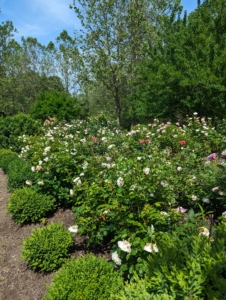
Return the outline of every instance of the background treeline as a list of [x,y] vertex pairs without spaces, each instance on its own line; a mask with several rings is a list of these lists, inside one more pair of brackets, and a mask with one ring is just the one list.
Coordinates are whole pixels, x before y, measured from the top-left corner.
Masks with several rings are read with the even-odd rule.
[[[64,29],[56,39],[55,45],[52,41],[46,46],[40,44],[35,37],[21,38],[21,43],[15,42],[13,35],[16,30],[11,21],[3,22],[0,26],[0,115],[9,116],[21,112],[26,113],[30,112],[36,100],[54,99],[55,95],[61,98],[71,99],[70,112],[74,106],[78,118],[78,111],[83,118],[103,113],[110,119],[116,119],[121,126],[128,127],[137,123],[145,123],[156,117],[169,120],[181,119],[195,111],[201,116],[213,117],[216,121],[223,119],[226,112],[226,70],[226,8],[224,0],[207,0],[197,3],[197,9],[188,15],[182,12],[182,7],[179,0],[105,0],[91,0],[87,1],[79,0],[73,2],[70,8],[74,10],[82,25],[82,30],[72,38]],[[58,109],[62,106],[58,102]]]

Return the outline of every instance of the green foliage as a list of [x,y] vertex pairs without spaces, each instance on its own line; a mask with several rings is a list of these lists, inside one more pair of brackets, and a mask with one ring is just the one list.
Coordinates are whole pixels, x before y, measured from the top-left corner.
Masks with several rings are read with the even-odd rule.
[[41,124],[37,122],[28,115],[26,114],[17,114],[17,115],[10,117],[1,118],[0,121],[0,148],[9,148],[14,151],[18,153],[22,145],[18,137],[24,135],[35,135],[41,132]]
[[111,297],[112,300],[173,300],[176,299],[172,296],[171,296],[166,293],[162,293],[161,295],[152,295],[148,293],[147,289],[148,285],[146,281],[142,279],[141,279],[136,275],[134,279],[136,280],[133,282],[126,282],[126,283],[123,289],[117,294]]
[[[124,116],[127,120],[127,125],[129,120],[145,115],[147,112],[145,102],[140,102],[137,96],[134,92],[137,86],[140,86],[140,73],[136,71],[138,63],[144,61],[146,57],[149,57],[148,48],[148,41],[153,41],[153,36],[155,36],[155,41],[158,39],[156,35],[157,29],[160,25],[158,21],[154,23],[152,17],[153,15],[156,21],[160,17],[165,18],[165,12],[170,13],[173,6],[179,1],[167,1],[157,1],[153,4],[146,0],[132,1],[127,1],[126,4],[122,1],[118,2],[110,1],[105,2],[98,0],[94,1],[88,1],[74,0],[71,6],[80,20],[84,30],[79,38],[79,42],[83,51],[84,65],[83,72],[81,72],[82,84],[88,99],[97,104],[102,106],[104,111],[112,111],[113,105],[118,124],[121,124],[121,113],[124,112]],[[106,95],[109,95],[107,102]],[[107,45],[105,49],[103,43]]]
[[[86,121],[76,120],[70,123],[63,122],[44,128],[44,136],[26,138],[28,149],[20,154],[23,159],[32,163],[32,168],[35,178],[33,183],[40,191],[53,195],[62,204],[72,205],[72,209],[75,214],[79,234],[90,236],[87,241],[89,245],[110,241],[115,244],[112,248],[115,257],[119,256],[119,260],[114,260],[121,275],[133,280],[136,273],[145,280],[151,255],[153,260],[166,266],[170,265],[171,260],[179,260],[175,268],[185,273],[194,272],[187,257],[194,251],[194,257],[198,255],[191,242],[198,239],[199,251],[203,248],[208,259],[216,256],[211,251],[211,255],[199,241],[198,228],[202,226],[209,226],[204,217],[212,213],[215,220],[223,211],[226,203],[224,197],[214,191],[220,178],[224,181],[224,168],[225,158],[221,153],[225,146],[224,142],[225,138],[213,128],[211,119],[199,118],[196,113],[185,121],[183,126],[179,123],[161,122],[157,119],[147,125],[136,125],[130,132],[122,130],[102,116],[91,118]],[[152,294],[159,298],[167,293],[164,288],[160,293],[145,283],[147,293]],[[124,251],[119,245],[125,239],[131,246],[131,251]],[[167,236],[177,245],[175,250],[168,240]],[[198,268],[200,261],[194,258],[195,264],[194,268]],[[167,249],[162,258],[161,253],[162,247]],[[175,269],[170,270],[171,277],[175,276]],[[172,281],[167,281],[167,287],[173,285]],[[180,261],[179,257],[185,257],[187,261]],[[182,292],[178,292],[182,298],[186,296]],[[193,284],[189,277],[187,285]],[[156,247],[151,252],[151,245]],[[168,296],[175,297],[173,292]],[[188,232],[191,240],[187,239]],[[182,249],[180,254],[177,249]],[[157,269],[161,267],[153,265]],[[180,289],[176,285],[175,290]],[[201,289],[199,285],[197,292]],[[222,199],[217,198],[218,194]]]
[[110,299],[110,295],[114,294],[120,290],[123,285],[123,281],[119,275],[114,269],[113,265],[108,262],[103,258],[96,257],[92,255],[88,254],[75,260],[74,259],[64,265],[58,272],[55,276],[51,285],[47,288],[48,292],[46,296],[44,296],[43,300],[87,300],[103,300]]
[[18,224],[22,224],[26,222],[37,222],[41,220],[41,218],[45,217],[48,212],[52,212],[56,207],[55,200],[53,197],[45,195],[39,193],[30,187],[26,187],[21,189],[16,189],[12,194],[9,199],[9,203],[7,205],[7,211],[11,214],[11,218]]
[[52,223],[47,226],[42,228],[38,228],[32,231],[31,235],[23,241],[22,252],[21,256],[28,264],[31,269],[36,270],[45,271],[49,272],[58,269],[62,264],[66,262],[70,255],[70,250],[73,245],[73,238],[70,232],[65,229],[61,223]]
[[32,180],[34,179],[34,175],[32,171],[31,170],[31,164],[28,162],[23,161],[20,157],[11,156],[12,160],[10,161],[7,160],[11,157],[10,156],[6,159],[8,164],[6,168],[7,174],[7,182],[9,190],[13,190],[24,186],[27,184],[32,186]]
[[[181,238],[174,233],[173,235],[164,234],[158,244],[159,248],[159,252],[157,256],[150,255],[147,267],[147,274],[145,278],[147,285],[147,290],[152,296],[157,294],[167,293],[177,299],[190,299],[191,297],[199,299],[223,299],[226,292],[226,280],[224,275],[226,268],[226,259],[224,239],[215,237],[211,238],[202,234],[197,236],[193,235]],[[225,233],[226,228],[225,224],[223,224],[224,229],[223,230]]]
[[146,274],[143,279],[139,279],[137,275],[133,276],[134,281],[126,284],[123,290],[113,297],[113,299],[127,300],[132,299],[173,299],[177,300],[184,299],[224,299],[226,289],[225,285],[226,281],[225,275],[226,267],[226,255],[225,253],[226,247],[225,239],[226,225],[224,221],[223,223],[216,227],[212,237],[201,234],[201,229],[199,235],[193,233],[188,236],[185,229],[183,237],[175,232],[172,234],[167,233],[162,235],[158,242],[159,252],[156,254],[150,252],[146,268]]
[[50,91],[54,90],[61,91],[65,90],[62,84],[60,77],[56,76],[60,73],[56,68],[52,69],[55,60],[54,53],[51,48],[41,45],[36,38],[29,37],[27,38],[22,37],[20,43],[17,42],[12,38],[14,29],[11,22],[8,21],[0,26],[0,58],[1,62],[0,73],[0,115],[6,116],[15,114],[19,112],[23,112],[27,113],[34,102],[38,94],[43,91]]
[[0,166],[5,173],[7,173],[9,163],[13,160],[18,158],[18,154],[14,152],[9,149],[0,149]]
[[198,8],[183,19],[175,17],[180,13],[179,9],[166,17],[162,17],[160,23],[162,28],[157,33],[158,38],[154,44],[150,38],[149,49],[149,56],[144,63],[142,60],[137,72],[143,80],[140,84],[134,87],[134,93],[137,98],[135,102],[135,107],[146,107],[146,115],[151,115],[151,117],[160,117],[175,120],[175,118],[183,118],[187,115],[196,111],[202,116],[208,116],[213,118],[222,120],[226,113],[224,100],[226,91],[225,86],[225,35],[224,31],[225,27],[225,11],[224,0],[218,0],[216,1],[204,1]]
[[59,120],[63,120],[64,119],[68,121],[75,119],[77,119],[80,113],[80,108],[77,104],[77,100],[74,98],[70,98],[67,94],[62,92],[53,91],[51,92],[43,92],[39,94],[35,102],[30,111],[31,115],[34,119],[39,119],[43,121],[47,119],[49,117],[55,117]]
[[[213,211],[216,217],[221,214],[225,204],[225,200],[218,202],[212,190],[217,184],[217,176],[223,172],[218,166],[221,162],[218,156],[224,148],[224,137],[213,128],[210,120],[201,120],[194,114],[193,117],[187,119],[185,125],[166,123],[162,123],[157,119],[146,126],[137,126],[131,131],[120,130],[114,122],[109,122],[102,116],[84,121],[76,120],[69,124],[64,122],[45,128],[45,136],[26,138],[27,150],[25,146],[20,155],[26,161],[31,162],[34,178],[33,183],[37,189],[44,193],[53,195],[62,206],[73,206],[80,234],[88,234],[90,243],[101,243],[105,238],[114,241],[125,239],[140,239],[143,243],[148,242],[148,228],[152,225],[159,231],[173,231],[184,214],[174,212],[177,206],[182,206],[188,210],[193,209],[195,214],[199,213],[201,204],[205,212]],[[210,160],[206,157],[213,151],[217,152],[216,159]],[[118,185],[119,177],[123,179],[122,187]],[[138,254],[141,249],[137,246]]]
[[147,291],[146,287],[146,283],[138,278],[136,283],[129,283],[127,282],[123,290],[119,292],[119,294],[112,296],[111,299],[116,300],[151,300],[150,294]]

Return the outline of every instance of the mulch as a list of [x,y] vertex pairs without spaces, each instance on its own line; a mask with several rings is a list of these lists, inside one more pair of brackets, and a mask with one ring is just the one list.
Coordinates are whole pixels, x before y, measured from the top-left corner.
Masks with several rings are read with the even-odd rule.
[[[6,211],[6,207],[10,194],[7,190],[7,177],[0,168],[0,300],[41,300],[46,293],[46,285],[49,285],[55,273],[51,273],[35,272],[28,268],[27,264],[20,259],[22,241],[30,236],[32,229],[39,228],[45,225],[41,223],[33,224],[29,224],[22,226],[17,225],[14,221],[10,219],[10,215]],[[86,243],[86,237],[75,236],[74,238],[75,242],[73,250],[72,256],[76,258],[83,255],[87,252],[93,252],[95,255],[105,257],[106,259],[110,259],[110,248],[105,246],[99,246],[95,248],[87,250]],[[64,210],[60,207],[54,214],[47,219],[47,223],[54,222],[62,222],[67,229],[75,221],[73,213],[68,209]]]

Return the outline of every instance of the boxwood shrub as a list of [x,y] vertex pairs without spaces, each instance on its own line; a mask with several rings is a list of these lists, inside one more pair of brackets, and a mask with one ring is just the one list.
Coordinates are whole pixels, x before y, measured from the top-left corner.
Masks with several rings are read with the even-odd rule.
[[[8,183],[8,189],[11,191],[18,188],[22,188],[22,187],[26,186],[26,182],[32,182],[34,179],[34,174],[31,170],[31,164],[22,160],[21,158],[11,156],[11,161],[7,161],[8,165],[7,164],[6,171],[8,180],[7,185]],[[9,156],[7,160],[9,160],[10,158]]]
[[48,196],[43,194],[37,193],[33,188],[29,187],[23,187],[25,188],[15,190],[10,197],[7,206],[7,210],[11,215],[12,219],[18,224],[22,224],[26,222],[38,222],[41,218],[45,217],[48,212],[54,211],[55,207],[56,207],[55,200],[52,196]]
[[122,288],[123,284],[123,280],[119,275],[117,271],[115,271],[113,265],[105,260],[104,258],[96,257],[92,254],[88,254],[83,257],[78,258],[77,260],[73,259],[62,267],[55,276],[51,285],[47,288],[48,292],[42,300],[103,300],[110,299],[110,295],[116,293]]
[[4,172],[5,173],[7,173],[9,163],[15,159],[19,158],[17,153],[12,151],[9,149],[0,149],[0,166]]
[[57,269],[65,263],[70,256],[70,251],[73,244],[73,239],[72,235],[69,231],[65,229],[61,223],[52,223],[45,227],[34,229],[29,237],[23,241],[21,257],[23,259],[27,262],[30,268],[34,270],[47,271],[45,272],[53,271]]

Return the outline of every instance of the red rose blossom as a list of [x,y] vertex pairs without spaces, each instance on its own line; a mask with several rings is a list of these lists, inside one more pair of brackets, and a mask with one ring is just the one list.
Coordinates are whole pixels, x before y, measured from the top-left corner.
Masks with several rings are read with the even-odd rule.
[[184,140],[182,140],[178,143],[181,145],[185,145],[186,143],[186,141]]

